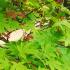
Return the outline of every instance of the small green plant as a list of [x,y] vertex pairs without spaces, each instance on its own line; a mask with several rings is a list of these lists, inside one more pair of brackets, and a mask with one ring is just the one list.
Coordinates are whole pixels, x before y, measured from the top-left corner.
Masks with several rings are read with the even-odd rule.
[[[1,0],[0,4],[1,8],[2,8],[0,12],[0,41],[4,41],[2,39],[3,36],[5,40],[5,37],[3,35],[6,33],[15,31],[19,29],[25,30],[25,32],[24,36],[21,37],[23,38],[17,41],[10,42],[8,39],[7,42],[4,40],[5,44],[4,45],[0,45],[0,70],[70,70],[70,65],[69,60],[70,62],[70,20],[69,18],[70,14],[70,10],[66,8],[60,4],[58,3],[54,0],[21,0],[11,0],[11,2],[5,0],[4,1],[7,7],[6,7],[2,5],[1,6],[1,2],[3,5],[3,1]],[[16,17],[15,16],[15,20],[11,18],[11,16],[10,14],[9,18],[5,16],[8,9],[8,12],[10,8],[11,12],[13,9],[16,13],[20,12],[24,12],[25,16],[24,18],[21,18],[21,15],[20,17],[18,13]],[[18,22],[17,17],[19,17],[19,21]],[[10,5],[10,7],[7,6],[7,5],[11,4]],[[31,30],[31,32],[28,32],[28,30]],[[20,5],[15,4],[17,3]],[[12,6],[13,2],[14,4]],[[8,35],[7,38],[9,38]],[[3,9],[5,10],[2,10]],[[20,21],[22,22],[19,22]],[[16,39],[16,36],[15,37]]]

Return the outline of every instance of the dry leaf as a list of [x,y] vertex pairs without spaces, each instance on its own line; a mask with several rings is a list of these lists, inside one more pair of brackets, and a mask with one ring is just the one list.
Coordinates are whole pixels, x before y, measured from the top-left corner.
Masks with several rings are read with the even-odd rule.
[[25,30],[20,29],[15,31],[14,31],[11,33],[10,34],[8,40],[9,41],[16,41],[20,40],[25,32]]
[[5,46],[6,43],[4,41],[0,40],[0,46]]

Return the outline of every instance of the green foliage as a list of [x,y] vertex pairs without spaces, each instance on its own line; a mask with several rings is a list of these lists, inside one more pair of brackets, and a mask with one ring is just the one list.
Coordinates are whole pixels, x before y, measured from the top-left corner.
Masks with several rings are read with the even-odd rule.
[[[5,17],[5,11],[0,12],[0,33],[3,33],[7,31],[11,31],[22,28],[23,29],[27,30],[31,29],[32,31],[32,33],[33,39],[29,40],[25,41],[27,40],[20,40],[17,42],[9,42],[5,44],[5,47],[0,47],[0,70],[70,70],[70,62],[69,64],[70,58],[70,23],[67,19],[70,14],[70,10],[69,10],[61,5],[56,3],[54,0],[44,0],[42,3],[42,0],[38,1],[40,0],[29,0],[25,2],[21,0],[21,3],[22,1],[24,5],[22,7],[24,12],[26,12],[26,16],[27,17],[23,18],[22,17],[23,23],[18,23],[17,20],[15,22],[13,19]],[[45,22],[50,21],[49,25],[43,26],[40,28],[38,30],[36,26],[35,28],[35,22],[36,22],[41,20],[42,24],[47,23]],[[1,8],[3,7],[0,3]],[[3,2],[4,1],[0,2],[1,3],[3,4]],[[61,17],[64,17],[62,20]],[[24,24],[24,26],[20,26],[22,25]],[[14,6],[13,7],[14,9]]]
[[0,11],[5,10],[5,7],[6,9],[9,5],[8,4],[8,0],[2,0],[4,1],[0,0]]
[[2,33],[8,31],[16,30],[16,29],[20,28],[19,23],[16,21],[12,21],[14,20],[5,18],[3,14],[5,13],[0,13],[0,33]]

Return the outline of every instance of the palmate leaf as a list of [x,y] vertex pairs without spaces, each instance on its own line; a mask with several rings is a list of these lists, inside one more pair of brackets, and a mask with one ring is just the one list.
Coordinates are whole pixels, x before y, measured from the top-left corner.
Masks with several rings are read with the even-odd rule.
[[61,6],[61,10],[65,12],[65,13],[70,15],[70,10],[65,7],[62,5]]
[[62,20],[60,24],[66,26],[67,28],[70,28],[69,25],[70,27],[70,23],[66,20],[63,20],[63,22]]
[[34,0],[29,0],[28,3],[28,5],[35,8],[39,8],[40,6],[39,2],[37,1],[39,0],[36,0],[32,1]]
[[8,70],[9,70],[11,64],[10,63],[8,59],[6,58],[2,61],[1,65],[2,64],[3,69]]
[[70,23],[66,20],[62,20],[64,21],[59,21],[58,23],[54,24],[54,27],[59,26],[60,27],[62,32],[63,32],[63,35],[61,39],[60,40],[65,42],[65,44],[63,45],[68,46],[70,45]]
[[0,68],[2,69],[9,70],[10,65],[9,61],[6,57],[6,53],[5,49],[1,48],[0,49],[0,63],[2,67]]
[[61,57],[62,63],[63,66],[66,66],[62,68],[64,68],[64,70],[66,70],[66,69],[69,70],[70,69],[69,65],[70,65],[69,61],[70,57],[70,52],[67,51],[70,49],[66,48],[60,48],[63,56]]
[[[15,54],[18,56],[19,54],[20,59],[21,58],[25,60],[22,60],[24,64],[25,63],[28,61],[28,57],[27,59],[26,56],[31,55],[35,56],[32,58],[36,58],[40,59],[41,54],[40,53],[36,48],[35,46],[34,48],[34,44],[32,47],[32,44],[30,44],[27,46],[28,45],[23,46],[23,42],[22,41],[20,45],[20,42],[17,46],[16,43],[14,47],[16,47],[16,50],[14,51],[12,51],[12,49],[15,50],[13,49],[15,48],[9,49],[13,52],[11,53],[15,52],[14,53],[18,51],[18,54]],[[35,63],[34,60],[30,59],[31,60]],[[38,56],[38,54],[39,54],[39,55]],[[29,58],[30,58],[30,57],[29,56]],[[26,62],[26,60],[27,60],[27,61]]]
[[[42,33],[42,32],[37,32],[37,34],[36,35],[38,35],[35,37],[35,39],[39,39],[37,41],[39,41],[40,44],[42,43],[42,50],[44,48],[44,44],[46,44],[46,46],[43,53],[44,54],[45,50],[48,52],[46,53],[44,58],[46,57],[47,54],[47,58],[49,58],[50,60],[49,61],[51,60],[51,58],[54,59],[54,60],[51,61],[49,64],[51,64],[54,61],[56,62],[54,64],[57,64],[53,66],[53,64],[51,65],[52,66],[51,69],[53,69],[54,70],[54,68],[61,70],[63,69],[63,66],[61,62],[59,62],[59,60],[58,61],[55,60],[54,57],[56,57],[56,54],[54,54],[54,50],[55,50],[55,48],[53,48],[53,46],[55,46],[57,41],[59,40],[58,38],[64,37],[63,36],[60,36],[58,34],[57,35],[55,31],[53,31],[51,32],[49,31],[49,33],[48,32],[44,32]],[[51,35],[51,36],[48,36],[48,35]],[[42,38],[41,36],[43,36]],[[44,56],[41,57],[41,58]],[[39,34],[39,33],[41,33]],[[44,33],[46,33],[44,34]],[[49,33],[51,33],[49,34]],[[46,38],[44,39],[44,38]],[[50,47],[50,46],[52,46]],[[56,65],[58,65],[56,66]],[[53,29],[52,30],[53,30]],[[42,35],[43,34],[43,35]],[[56,36],[55,35],[56,35]],[[54,36],[55,36],[55,37]],[[58,37],[59,36],[59,37]],[[53,37],[54,37],[54,38]],[[48,38],[48,39],[47,39]],[[52,48],[51,47],[52,47]],[[52,54],[52,55],[51,54]],[[50,55],[51,55],[51,56]],[[60,58],[61,59],[61,58]],[[58,63],[57,63],[58,62]],[[52,67],[53,67],[53,68]]]
[[49,62],[48,60],[48,65],[49,65],[51,70],[56,70],[54,69],[62,70],[63,67],[62,67],[60,62],[55,60],[50,60]]
[[56,21],[58,22],[54,24],[53,27],[56,26],[62,26],[62,28],[65,29],[63,26],[68,27],[66,28],[70,28],[69,25],[70,27],[70,23],[66,20],[65,19],[61,21]]
[[20,28],[19,23],[18,22],[11,19],[9,19],[6,24],[5,28],[8,30],[15,30]]
[[[5,58],[6,54],[5,50],[3,48],[0,48],[0,54],[1,56],[0,56],[0,59],[2,59]],[[1,62],[1,60],[0,61]],[[2,54],[2,55],[1,54]]]
[[4,13],[0,13],[0,33],[5,33],[3,32],[15,30],[19,28],[20,28],[20,27],[19,23],[11,19],[10,19],[7,21],[3,14]]
[[[8,49],[6,50],[7,56],[9,59],[10,60],[16,60],[19,56],[19,51],[18,51],[16,43],[12,42],[13,43],[8,43],[7,46]],[[13,58],[12,59],[12,57],[13,57]]]
[[64,37],[65,44],[66,48],[68,46],[70,46],[70,28],[66,28],[66,33]]
[[23,64],[19,62],[20,63],[13,62],[13,65],[12,65],[10,70],[16,70],[14,69],[19,70],[30,70],[28,69],[27,68],[27,67],[23,65]]

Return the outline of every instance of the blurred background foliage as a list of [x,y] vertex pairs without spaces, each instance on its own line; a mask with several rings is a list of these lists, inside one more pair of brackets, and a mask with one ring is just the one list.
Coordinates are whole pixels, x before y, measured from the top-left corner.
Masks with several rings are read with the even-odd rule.
[[[60,2],[57,1],[59,0],[0,0],[0,34],[1,34],[7,31],[11,31],[22,28],[23,29],[29,30],[30,28],[32,31],[32,33],[33,39],[32,39],[29,41],[24,41],[26,40],[15,42],[10,42],[6,43],[5,47],[1,48],[0,49],[0,70],[70,70],[70,62],[69,64],[70,58],[70,10],[63,6],[63,4],[62,0],[60,0]],[[35,26],[38,20],[39,21],[41,22],[43,26],[38,29]],[[19,16],[20,12],[23,15]],[[43,25],[46,23],[48,23],[47,25]],[[49,24],[48,22],[49,20]]]

